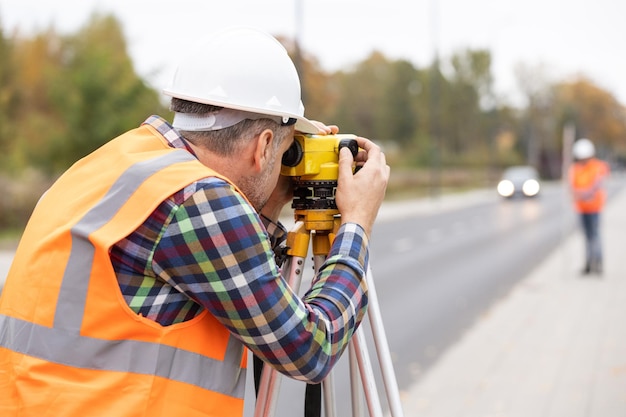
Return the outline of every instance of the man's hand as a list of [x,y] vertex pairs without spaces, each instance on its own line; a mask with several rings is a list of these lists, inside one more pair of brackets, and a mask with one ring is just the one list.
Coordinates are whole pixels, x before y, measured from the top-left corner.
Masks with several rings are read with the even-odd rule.
[[328,126],[321,122],[313,120],[310,121],[320,129],[320,132],[325,132],[319,134],[327,134],[325,135],[333,134],[337,134],[339,130],[338,126],[334,125],[328,125]]
[[[360,150],[355,159],[347,147],[340,150],[339,163],[338,184],[336,194],[336,202],[341,215],[342,223],[352,222],[360,224],[365,230],[367,234],[371,236],[371,230],[384,197],[390,174],[390,168],[386,162],[385,156],[380,147],[367,139],[358,137],[357,140]],[[355,161],[361,168],[356,174],[352,174],[352,166]]]

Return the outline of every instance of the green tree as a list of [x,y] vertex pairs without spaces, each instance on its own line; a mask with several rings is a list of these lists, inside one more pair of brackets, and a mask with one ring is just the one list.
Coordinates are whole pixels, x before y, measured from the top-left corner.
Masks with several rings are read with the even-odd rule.
[[47,167],[48,163],[46,154],[51,136],[56,132],[63,129],[62,119],[49,100],[49,90],[54,83],[59,80],[53,76],[57,71],[55,70],[54,53],[60,44],[60,39],[51,29],[31,38],[14,37],[12,41],[12,56],[16,71],[13,81],[14,88],[17,93],[12,108],[14,114],[15,132],[11,154],[11,167],[19,172],[30,166]]
[[491,63],[491,57],[489,52],[485,50],[466,50],[455,54],[450,58],[451,73],[448,79],[448,88],[445,92],[445,107],[443,125],[446,138],[446,147],[455,155],[459,155],[469,151],[475,152],[476,150],[485,149],[488,134],[485,128],[483,117],[485,113],[492,105],[492,77],[490,69]]
[[29,164],[49,173],[59,173],[72,163],[119,134],[138,125],[150,114],[165,112],[157,93],[146,84],[135,72],[130,58],[127,53],[126,42],[119,22],[112,16],[94,15],[88,23],[74,35],[60,36],[52,28],[29,39],[14,39],[14,59],[19,72],[14,83],[20,94],[15,107],[18,129],[15,137],[16,147],[11,157],[15,161],[22,161],[19,165]]
[[559,109],[555,101],[554,89],[546,73],[546,69],[542,66],[532,66],[520,64],[516,69],[517,82],[526,102],[519,116],[520,122],[518,148],[524,157],[525,163],[535,166],[541,170],[543,175],[547,177],[555,177],[559,175],[560,161],[554,159],[560,154],[559,140],[560,136],[557,130],[559,119]]
[[329,79],[331,86],[328,90],[335,93],[333,117],[344,131],[348,131],[380,141],[391,141],[404,145],[408,144],[414,139],[421,119],[416,112],[423,82],[420,78],[419,72],[406,60],[391,61],[378,52],[373,52],[368,58],[357,65],[354,69],[335,72]]
[[416,99],[422,90],[418,72],[412,64],[404,59],[389,63],[388,77],[385,81],[381,99],[382,105],[380,110],[379,121],[381,139],[390,139],[404,147],[409,144],[415,138],[422,116],[417,110]]
[[63,133],[52,138],[50,143],[55,145],[49,150],[54,162],[53,170],[61,170],[76,159],[85,155],[112,138],[137,125],[150,114],[163,111],[156,92],[147,86],[145,82],[135,74],[132,62],[127,53],[126,43],[119,23],[114,17],[95,15],[86,27],[73,36],[66,38],[62,47],[57,56],[60,65],[59,80],[50,88],[50,100],[63,116],[66,126]]
[[341,121],[341,126],[343,131],[351,132],[374,139],[387,137],[384,124],[380,119],[383,108],[382,99],[390,70],[389,63],[382,54],[375,52],[357,66],[353,71],[341,71],[333,74],[338,91],[338,97],[336,120]]
[[13,121],[16,96],[14,85],[14,76],[15,72],[11,50],[11,45],[10,40],[6,38],[0,25],[0,148],[4,150],[0,155],[0,166],[9,167],[9,161],[8,156],[11,152],[14,125]]

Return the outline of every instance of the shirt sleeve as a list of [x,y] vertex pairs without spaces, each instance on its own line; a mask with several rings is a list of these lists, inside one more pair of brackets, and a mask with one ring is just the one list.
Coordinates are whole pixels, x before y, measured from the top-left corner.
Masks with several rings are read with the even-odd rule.
[[153,267],[160,277],[207,309],[257,356],[283,373],[297,379],[318,383],[325,377],[344,351],[351,336],[363,318],[367,303],[367,288],[364,280],[368,254],[366,233],[357,224],[345,224],[339,230],[326,260],[320,269],[312,287],[302,298],[298,297],[285,282],[275,261],[270,236],[254,209],[229,185],[223,182],[215,182],[190,196],[175,212],[154,253]]

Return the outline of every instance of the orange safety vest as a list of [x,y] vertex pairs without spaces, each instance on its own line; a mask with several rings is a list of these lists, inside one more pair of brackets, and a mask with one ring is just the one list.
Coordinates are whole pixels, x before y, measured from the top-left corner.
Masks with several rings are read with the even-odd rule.
[[[583,162],[576,162],[571,166],[570,173],[570,182],[572,190],[574,194],[574,203],[576,208],[579,213],[595,213],[599,212],[603,209],[606,198],[606,192],[601,183],[610,171],[605,161],[593,158]],[[585,198],[580,197],[579,193],[590,192]]]
[[153,417],[242,416],[245,385],[246,352],[242,344],[206,310],[191,320],[165,327],[133,312],[123,299],[109,256],[111,246],[132,232],[168,197],[198,179],[217,175],[185,150],[171,148],[153,127],[145,125],[115,139],[71,167],[42,198],[34,211],[18,248],[0,299],[0,417],[33,416],[94,417],[148,416]]

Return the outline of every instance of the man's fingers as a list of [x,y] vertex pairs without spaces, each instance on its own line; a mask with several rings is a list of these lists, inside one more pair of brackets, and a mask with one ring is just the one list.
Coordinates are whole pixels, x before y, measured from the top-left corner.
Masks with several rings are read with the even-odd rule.
[[348,176],[352,176],[352,167],[354,160],[351,152],[349,148],[345,147],[340,149],[338,164],[338,172],[339,176],[343,176],[344,177]]

